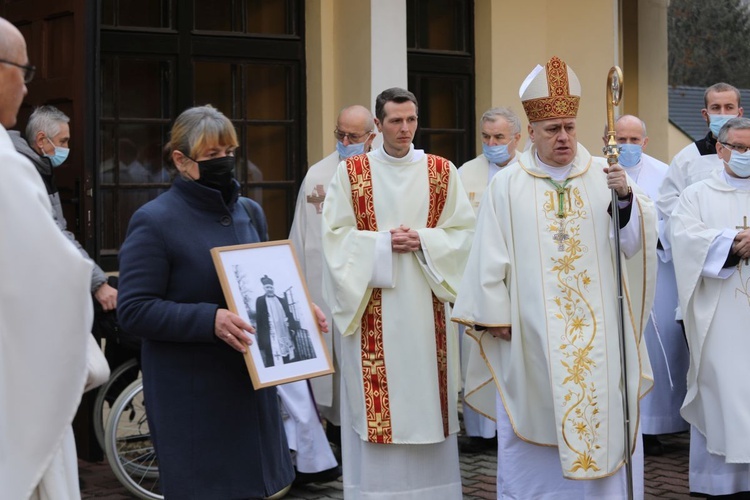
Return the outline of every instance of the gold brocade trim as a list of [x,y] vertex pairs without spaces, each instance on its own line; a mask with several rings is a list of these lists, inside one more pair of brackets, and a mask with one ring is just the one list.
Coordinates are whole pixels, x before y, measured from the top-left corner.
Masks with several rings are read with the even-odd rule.
[[559,293],[553,300],[558,309],[553,315],[564,324],[564,328],[558,349],[562,356],[561,363],[567,375],[561,383],[564,393],[564,414],[561,420],[563,442],[577,456],[568,472],[574,472],[580,469],[597,471],[601,470],[594,457],[594,452],[601,448],[598,430],[600,426],[598,403],[598,388],[592,379],[594,363],[590,356],[597,333],[597,323],[594,310],[586,297],[591,280],[588,269],[577,269],[577,263],[590,249],[582,242],[580,222],[589,216],[578,187],[569,187],[565,190],[564,217],[558,217],[557,191],[544,191],[544,216],[548,222],[547,231],[555,242],[555,235],[564,232],[568,238],[559,243],[564,252],[558,257],[551,257],[553,266],[551,270],[556,276]]
[[539,98],[527,100],[522,102],[525,111],[530,122],[559,118],[576,118],[581,97],[570,95],[569,81],[566,63],[555,56],[550,59],[546,66],[546,73],[548,88],[548,97]]
[[[374,288],[361,319],[361,360],[368,442],[385,444],[393,442],[392,425],[390,411],[388,383],[384,356],[382,322],[382,289]],[[377,222],[374,209],[371,170],[368,157],[364,154],[348,158],[346,165],[351,187],[352,204],[358,230],[377,231]]]

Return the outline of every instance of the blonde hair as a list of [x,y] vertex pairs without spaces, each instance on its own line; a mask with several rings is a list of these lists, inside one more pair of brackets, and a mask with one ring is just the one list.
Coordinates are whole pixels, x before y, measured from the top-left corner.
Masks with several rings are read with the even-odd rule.
[[173,125],[170,134],[170,141],[166,146],[169,151],[179,151],[191,158],[196,158],[211,146],[216,144],[229,147],[237,147],[239,143],[234,126],[226,116],[211,105],[206,105],[187,109],[178,116]]

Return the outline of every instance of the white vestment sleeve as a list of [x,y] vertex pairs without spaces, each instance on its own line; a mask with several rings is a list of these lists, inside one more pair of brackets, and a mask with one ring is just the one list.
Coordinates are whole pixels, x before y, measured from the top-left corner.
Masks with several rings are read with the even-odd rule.
[[393,257],[391,238],[391,233],[388,231],[381,231],[377,233],[375,245],[375,259],[376,265],[373,266],[372,273],[368,286],[370,288],[394,288],[396,284],[395,269],[395,261]]
[[[677,206],[680,195],[685,188],[687,183],[685,179],[684,168],[686,165],[681,162],[673,161],[669,168],[662,184],[659,190],[659,195],[658,200],[655,200],[657,207],[662,213],[666,224]],[[670,231],[668,228],[659,236],[665,236],[661,240],[666,256],[671,259],[671,250]]]
[[[635,200],[635,194],[633,194],[632,208],[630,218],[628,222],[624,227],[620,229],[620,247],[626,258],[629,258],[636,254],[641,249],[642,241],[641,235],[640,214],[639,204]],[[614,228],[611,224],[610,234],[610,238],[614,238]]]
[[740,232],[736,230],[724,229],[713,241],[709,247],[708,251],[701,275],[704,277],[724,279],[729,278],[737,268],[734,266],[727,268],[723,268],[735,237]]

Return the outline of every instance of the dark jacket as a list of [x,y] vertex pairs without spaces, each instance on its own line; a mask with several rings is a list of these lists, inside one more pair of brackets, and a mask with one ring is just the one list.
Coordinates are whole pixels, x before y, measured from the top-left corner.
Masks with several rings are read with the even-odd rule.
[[123,330],[143,338],[142,367],[148,418],[158,457],[162,489],[168,499],[201,499],[260,498],[273,494],[292,482],[294,474],[274,388],[254,390],[242,355],[213,335],[216,310],[226,304],[210,252],[213,247],[258,242],[258,237],[245,210],[233,200],[227,207],[218,191],[177,178],[169,191],[143,206],[132,217],[120,255],[119,316]]
[[[56,223],[63,233],[76,247],[84,257],[91,260],[88,254],[76,239],[74,235],[66,229],[67,225],[63,213],[58,189],[55,183],[50,161],[36,153],[18,131],[13,130],[7,131],[15,148],[18,152],[30,160],[40,175],[45,185],[53,211],[52,215]],[[92,293],[96,291],[101,285],[107,281],[107,277],[102,269],[95,263],[92,271],[91,288]]]

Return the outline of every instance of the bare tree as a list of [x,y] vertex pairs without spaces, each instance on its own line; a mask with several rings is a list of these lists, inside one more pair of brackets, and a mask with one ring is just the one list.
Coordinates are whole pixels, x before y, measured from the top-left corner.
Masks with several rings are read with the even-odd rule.
[[750,15],[747,7],[742,0],[671,0],[669,7],[668,25],[669,45],[669,84],[674,85],[684,85],[706,87],[721,80],[741,88],[750,88]]

